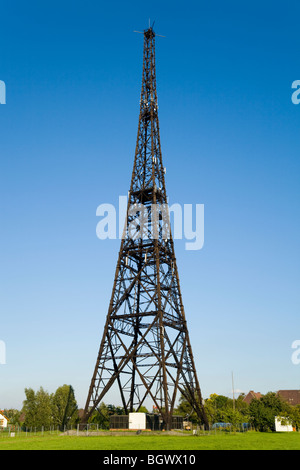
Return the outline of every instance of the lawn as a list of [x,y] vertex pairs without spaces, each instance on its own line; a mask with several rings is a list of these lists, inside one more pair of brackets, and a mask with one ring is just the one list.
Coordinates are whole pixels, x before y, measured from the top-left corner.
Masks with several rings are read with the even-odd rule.
[[175,435],[143,433],[139,435],[133,434],[128,435],[96,436],[42,435],[31,435],[26,437],[25,433],[14,437],[4,436],[0,436],[0,450],[103,450],[107,451],[130,450],[214,450],[300,450],[300,433],[268,433],[248,432],[246,433],[224,433],[195,436],[191,435]]

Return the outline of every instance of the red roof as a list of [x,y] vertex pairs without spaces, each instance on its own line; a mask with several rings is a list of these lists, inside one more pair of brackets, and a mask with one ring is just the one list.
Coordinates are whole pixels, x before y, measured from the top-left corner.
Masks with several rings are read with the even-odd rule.
[[262,396],[263,395],[259,392],[249,391],[249,393],[244,397],[243,401],[247,403],[248,404],[250,404],[253,399],[257,399],[259,400]]
[[295,405],[299,405],[300,403],[300,390],[279,390],[277,393],[281,398],[284,401],[294,406]]

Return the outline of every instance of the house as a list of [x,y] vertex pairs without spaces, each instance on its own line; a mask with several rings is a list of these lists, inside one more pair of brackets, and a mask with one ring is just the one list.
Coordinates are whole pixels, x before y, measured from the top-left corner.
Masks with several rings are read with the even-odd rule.
[[277,390],[277,395],[284,401],[293,406],[298,405],[300,405],[300,390],[279,390],[278,392]]
[[259,400],[262,396],[263,395],[259,392],[255,392],[251,390],[244,398],[243,401],[247,403],[249,405],[253,399],[255,399]]
[[6,428],[8,424],[8,418],[2,413],[4,412],[0,410],[0,428]]

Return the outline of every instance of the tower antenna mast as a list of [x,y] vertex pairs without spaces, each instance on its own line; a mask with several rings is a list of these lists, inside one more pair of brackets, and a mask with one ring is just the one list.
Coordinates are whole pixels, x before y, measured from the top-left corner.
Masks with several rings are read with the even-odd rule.
[[111,297],[103,333],[82,419],[86,421],[99,406],[107,393],[113,390],[118,394],[126,414],[138,410],[150,401],[162,417],[166,429],[170,429],[172,424],[172,416],[180,394],[193,407],[202,423],[208,425],[194,361],[181,293],[173,240],[170,228],[169,215],[162,217],[155,211],[167,206],[167,196],[165,182],[165,173],[162,159],[158,113],[156,82],[155,49],[155,32],[151,26],[144,33],[143,68],[138,129],[134,161],[128,200],[126,223],[118,257]]

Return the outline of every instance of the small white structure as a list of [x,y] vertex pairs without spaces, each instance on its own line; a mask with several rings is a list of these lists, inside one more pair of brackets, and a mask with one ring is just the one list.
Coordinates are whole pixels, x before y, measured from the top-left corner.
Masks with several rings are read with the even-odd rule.
[[1,411],[0,413],[0,428],[6,428],[8,424],[8,420],[4,414],[3,415]]
[[138,412],[134,413],[129,413],[129,429],[134,430],[145,430],[146,428],[146,413],[141,413]]
[[[293,426],[289,423],[287,418],[276,416],[275,419],[275,431],[278,432],[292,432],[293,430]],[[286,424],[282,424],[282,422],[284,423]]]

